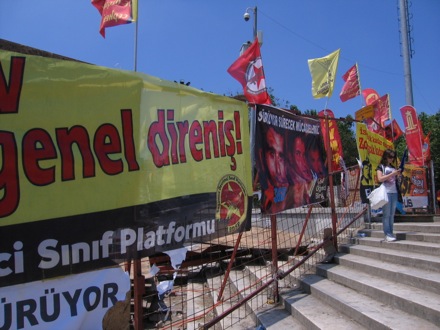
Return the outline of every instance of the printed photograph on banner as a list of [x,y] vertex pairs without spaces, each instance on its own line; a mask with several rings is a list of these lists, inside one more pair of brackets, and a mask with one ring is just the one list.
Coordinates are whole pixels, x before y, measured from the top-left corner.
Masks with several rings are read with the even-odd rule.
[[287,111],[267,106],[258,105],[257,112],[255,157],[259,181],[262,193],[261,208],[264,213],[274,214],[290,208],[303,206],[312,203],[320,202],[326,200],[326,186],[327,170],[325,164],[324,152],[319,121],[295,115]]
[[402,175],[401,184],[401,191],[403,199],[403,204],[404,208],[423,208],[428,206],[428,190],[427,175],[426,168],[420,167],[416,165],[406,164]]

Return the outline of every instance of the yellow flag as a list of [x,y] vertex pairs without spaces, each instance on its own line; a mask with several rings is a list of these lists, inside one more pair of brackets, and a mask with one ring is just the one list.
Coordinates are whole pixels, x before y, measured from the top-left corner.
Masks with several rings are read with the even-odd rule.
[[333,92],[334,84],[338,63],[340,48],[332,53],[324,57],[320,58],[312,59],[308,60],[308,64],[309,68],[312,78],[312,94],[314,98],[318,99],[326,96],[329,97],[331,96]]

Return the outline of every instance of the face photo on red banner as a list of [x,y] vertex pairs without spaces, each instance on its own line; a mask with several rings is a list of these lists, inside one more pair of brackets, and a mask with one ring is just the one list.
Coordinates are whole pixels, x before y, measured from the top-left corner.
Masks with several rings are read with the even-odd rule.
[[257,115],[255,157],[259,180],[262,191],[262,200],[261,207],[263,212],[273,214],[277,213],[289,208],[302,206],[314,202],[323,200],[326,196],[322,193],[326,189],[318,189],[318,185],[325,185],[327,171],[325,165],[319,121],[294,115],[287,111],[261,105],[257,105]]

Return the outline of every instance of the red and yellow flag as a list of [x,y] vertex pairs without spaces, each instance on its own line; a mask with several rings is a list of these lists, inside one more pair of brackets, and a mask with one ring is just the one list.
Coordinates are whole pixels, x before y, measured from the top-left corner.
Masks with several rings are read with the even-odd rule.
[[369,88],[362,90],[362,94],[366,103],[366,105],[370,105],[376,101],[378,98],[379,100],[379,94],[373,89]]
[[[318,114],[319,117],[321,117],[320,122],[322,133],[324,137],[324,144],[326,150],[331,149],[332,156],[331,165],[332,165],[331,169],[332,171],[341,170],[341,164],[340,159],[343,158],[342,144],[340,135],[339,130],[337,125],[337,121],[331,119],[335,118],[333,111],[329,109],[321,110]],[[329,138],[328,140],[326,136],[328,134]],[[329,169],[330,171],[330,165],[328,165]]]
[[126,24],[137,21],[137,0],[91,0],[92,5],[97,8],[102,17],[101,22],[100,29],[100,33],[105,39],[105,28],[110,27]]

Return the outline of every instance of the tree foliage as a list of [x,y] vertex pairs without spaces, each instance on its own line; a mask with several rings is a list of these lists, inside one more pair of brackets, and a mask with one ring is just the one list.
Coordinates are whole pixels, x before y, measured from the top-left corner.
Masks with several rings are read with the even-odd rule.
[[429,115],[423,112],[420,113],[419,118],[422,126],[423,132],[425,136],[430,134],[430,142],[431,158],[433,162],[434,170],[434,176],[435,186],[437,190],[440,189],[440,111],[439,109],[435,115]]
[[339,132],[341,139],[342,145],[340,146],[343,151],[343,156],[346,166],[352,166],[357,164],[357,158],[359,158],[358,153],[355,135],[353,128],[353,118],[349,114],[344,121],[338,121],[338,126]]

